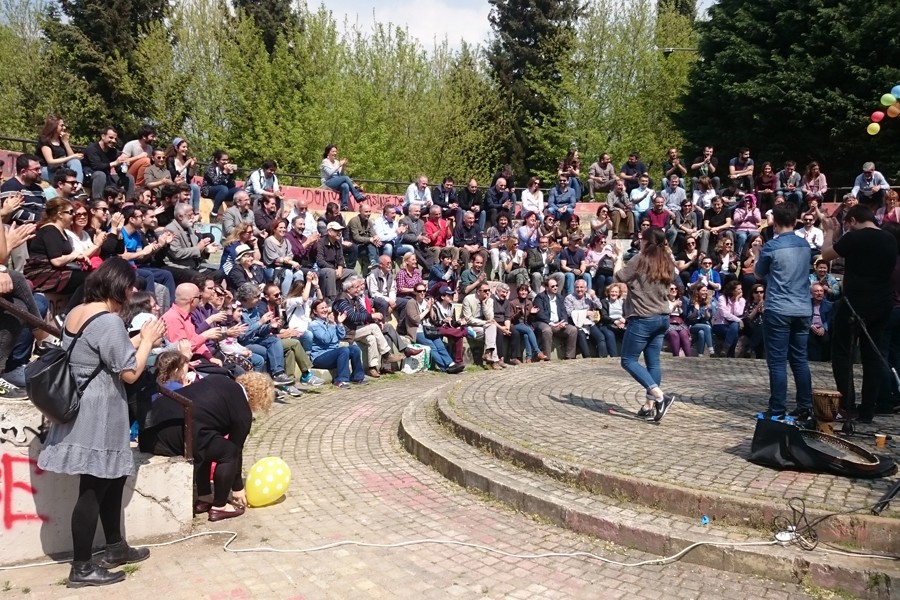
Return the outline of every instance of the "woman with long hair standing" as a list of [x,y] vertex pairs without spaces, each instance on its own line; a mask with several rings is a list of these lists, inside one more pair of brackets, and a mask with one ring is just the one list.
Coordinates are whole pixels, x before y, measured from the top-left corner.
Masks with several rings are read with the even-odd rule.
[[[643,232],[639,254],[615,274],[615,279],[627,285],[629,290],[624,303],[624,314],[628,323],[624,335],[621,360],[622,367],[645,388],[645,403],[636,415],[643,419],[658,421],[662,419],[675,399],[674,395],[664,394],[661,385],[660,355],[663,340],[669,325],[669,305],[667,295],[668,285],[674,280],[675,267],[668,252],[665,234],[662,229],[651,227]],[[646,367],[637,360],[643,352]]]

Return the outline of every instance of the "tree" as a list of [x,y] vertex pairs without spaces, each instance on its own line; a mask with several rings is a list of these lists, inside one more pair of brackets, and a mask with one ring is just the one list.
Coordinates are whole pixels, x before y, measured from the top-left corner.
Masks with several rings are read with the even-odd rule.
[[292,0],[234,0],[233,4],[236,9],[242,10],[251,17],[260,31],[268,53],[273,54],[279,35],[286,36],[296,27],[300,26],[300,20],[292,8]]
[[495,92],[497,99],[510,105],[512,126],[502,142],[504,152],[516,172],[527,174],[546,173],[549,161],[568,146],[563,125],[565,121],[562,109],[562,84],[570,70],[570,61],[575,40],[575,24],[583,9],[578,0],[490,0],[491,8],[489,19],[493,34],[486,56],[497,86]]
[[143,92],[146,83],[133,75],[139,70],[134,55],[145,29],[165,17],[166,0],[61,0],[58,9],[52,5],[43,23],[43,31],[52,44],[59,48],[58,56],[63,57],[66,70],[87,83],[90,93],[100,100],[105,109],[88,122],[75,123],[76,133],[85,134],[111,122],[129,132],[135,130],[148,110]]
[[684,107],[675,118],[692,149],[713,143],[725,159],[740,146],[749,146],[758,163],[770,159],[778,168],[785,159],[795,159],[801,167],[811,160],[819,161],[832,186],[849,186],[865,160],[874,160],[886,174],[896,174],[900,161],[900,123],[886,122],[880,135],[872,138],[865,131],[869,114],[876,109],[881,95],[900,82],[900,4],[890,0],[761,0],[757,2],[722,0],[710,8],[710,21],[700,24],[700,61],[691,70],[691,87],[684,96]]

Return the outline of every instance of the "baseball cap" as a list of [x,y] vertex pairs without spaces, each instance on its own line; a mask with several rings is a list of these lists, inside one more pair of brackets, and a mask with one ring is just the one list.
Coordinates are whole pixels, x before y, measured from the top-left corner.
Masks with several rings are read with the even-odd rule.
[[439,289],[439,295],[452,295],[453,291],[450,287],[444,286]]
[[333,221],[327,224],[327,230],[343,230],[344,228],[341,224],[335,221]]

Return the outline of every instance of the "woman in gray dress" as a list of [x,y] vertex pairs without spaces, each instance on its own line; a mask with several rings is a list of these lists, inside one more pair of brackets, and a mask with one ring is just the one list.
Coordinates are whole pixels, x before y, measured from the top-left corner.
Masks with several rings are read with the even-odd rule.
[[[79,493],[72,515],[73,561],[66,587],[100,586],[118,582],[125,578],[124,571],[112,572],[108,570],[121,565],[146,560],[150,550],[130,547],[122,536],[121,523],[122,499],[126,477],[133,474],[135,469],[129,442],[128,410],[124,383],[134,383],[142,373],[151,350],[166,332],[161,318],[148,322],[134,339],[130,339],[123,322],[117,314],[132,294],[136,281],[135,271],[125,260],[113,256],[88,276],[84,288],[84,303],[73,309],[67,316],[62,340],[63,348],[68,348],[80,331],[72,355],[70,368],[79,387],[85,385],[78,415],[70,423],[52,426],[38,460],[39,467],[47,471],[80,476]],[[97,565],[91,562],[92,546],[98,519],[102,524],[107,543],[103,557]]]

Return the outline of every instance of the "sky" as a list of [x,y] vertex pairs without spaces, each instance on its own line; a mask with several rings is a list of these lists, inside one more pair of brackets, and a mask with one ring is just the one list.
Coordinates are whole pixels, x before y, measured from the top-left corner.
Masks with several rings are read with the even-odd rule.
[[[483,43],[488,38],[490,27],[487,18],[491,7],[487,0],[343,0],[326,4],[339,24],[343,24],[345,17],[352,23],[359,23],[365,31],[369,30],[374,22],[391,23],[408,28],[411,35],[417,38],[426,50],[431,49],[436,41],[441,42],[446,37],[451,48],[459,48],[461,39],[473,45]],[[704,12],[714,0],[699,0],[698,9]],[[319,7],[318,0],[307,0],[307,4],[313,11]]]

